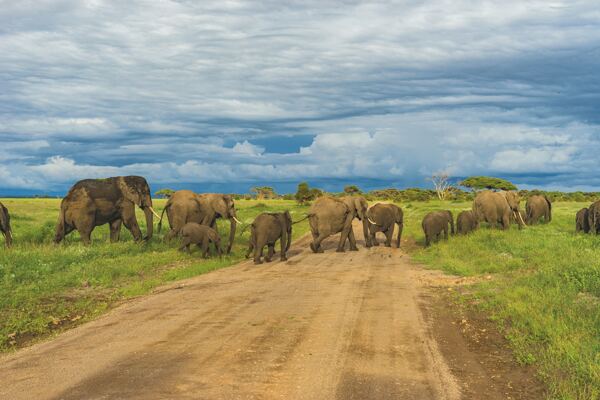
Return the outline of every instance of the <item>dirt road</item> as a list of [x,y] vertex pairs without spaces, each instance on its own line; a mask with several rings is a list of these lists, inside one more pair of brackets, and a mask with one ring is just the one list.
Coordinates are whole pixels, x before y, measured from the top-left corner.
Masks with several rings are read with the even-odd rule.
[[255,266],[248,262],[191,279],[121,306],[97,320],[67,332],[52,340],[0,358],[0,399],[320,399],[460,399],[460,387],[441,354],[433,334],[424,321],[420,306],[419,283],[414,277],[415,269],[400,250],[381,247],[336,254],[334,241],[325,242],[326,254],[313,254],[307,249],[308,237],[293,245],[286,263],[277,262]]

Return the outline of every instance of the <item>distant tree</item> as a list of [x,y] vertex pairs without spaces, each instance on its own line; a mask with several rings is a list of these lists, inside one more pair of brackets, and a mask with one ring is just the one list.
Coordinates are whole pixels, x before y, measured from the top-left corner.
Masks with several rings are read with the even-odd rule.
[[252,187],[251,192],[255,193],[256,197],[257,200],[270,199],[276,198],[277,196],[274,189],[271,187],[266,186],[262,187]]
[[363,192],[355,185],[348,185],[344,187],[344,193],[350,195],[355,195],[360,194]]
[[164,189],[161,189],[156,192],[155,193],[156,196],[160,198],[170,198],[171,196],[175,191],[171,189],[166,188],[162,188]]
[[452,185],[449,180],[449,175],[445,173],[441,173],[435,174],[428,179],[431,180],[434,186],[437,196],[439,200],[445,200],[450,193],[452,189]]
[[298,186],[295,196],[296,201],[300,204],[304,204],[317,198],[323,195],[323,193],[320,189],[314,188],[310,188],[307,182],[300,182]]
[[459,183],[459,185],[476,190],[488,189],[493,190],[517,190],[517,187],[515,185],[508,181],[500,178],[483,176],[472,176],[474,177],[469,177]]

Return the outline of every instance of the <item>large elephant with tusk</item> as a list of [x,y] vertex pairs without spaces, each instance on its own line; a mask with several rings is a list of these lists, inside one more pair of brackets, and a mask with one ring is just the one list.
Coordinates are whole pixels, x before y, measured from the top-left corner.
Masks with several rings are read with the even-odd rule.
[[91,233],[95,227],[106,224],[110,224],[110,235],[111,243],[118,240],[122,223],[130,231],[137,242],[143,238],[135,214],[135,205],[143,210],[146,218],[147,233],[144,240],[149,240],[153,234],[153,215],[159,217],[152,207],[152,201],[149,186],[145,178],[137,176],[122,176],[103,179],[88,179],[77,182],[62,201],[54,241],[59,244],[66,235],[75,230],[79,231],[82,241],[86,244],[91,243]]
[[526,225],[519,210],[520,198],[517,192],[513,191],[501,191],[497,192],[491,191],[482,191],[475,197],[472,208],[473,212],[476,216],[478,221],[483,222],[487,222],[491,227],[495,228],[500,224],[503,229],[508,229],[510,224],[511,215],[513,215],[521,228]]
[[162,223],[162,219],[166,211],[170,229],[165,238],[169,240],[178,235],[181,229],[186,223],[193,222],[209,226],[214,228],[216,224],[216,219],[221,218],[228,219],[230,223],[229,244],[228,242],[227,253],[230,253],[233,243],[235,235],[237,223],[240,223],[236,216],[236,211],[234,201],[231,195],[214,193],[198,194],[188,190],[181,190],[175,192],[169,199],[161,215],[158,228],[160,233]]
[[367,213],[368,204],[365,198],[361,196],[347,196],[339,198],[325,196],[317,199],[313,204],[309,212],[309,223],[313,239],[310,245],[311,249],[316,253],[324,252],[321,247],[321,242],[328,237],[337,233],[341,233],[337,251],[341,252],[345,251],[345,244],[348,239],[351,251],[357,251],[356,242],[352,227],[353,218],[358,218],[362,223],[363,232],[365,239],[366,247],[371,247],[371,242],[369,233]]
[[370,239],[372,246],[378,246],[379,244],[376,237],[376,232],[383,232],[386,237],[385,246],[391,247],[393,233],[396,224],[398,226],[398,230],[396,243],[396,247],[400,248],[401,239],[403,228],[403,212],[401,208],[393,204],[377,203],[368,209],[367,214],[367,219],[369,223]]

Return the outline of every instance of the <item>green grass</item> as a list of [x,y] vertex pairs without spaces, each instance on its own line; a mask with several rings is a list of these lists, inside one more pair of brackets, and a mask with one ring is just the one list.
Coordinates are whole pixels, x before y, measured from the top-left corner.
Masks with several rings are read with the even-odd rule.
[[[166,282],[190,277],[236,263],[244,257],[250,230],[243,231],[240,225],[231,254],[222,258],[202,259],[197,249],[190,256],[177,251],[178,241],[166,244],[157,233],[150,243],[139,244],[134,242],[130,233],[123,228],[120,243],[110,244],[107,225],[94,229],[92,246],[85,246],[81,243],[77,232],[72,232],[60,246],[52,243],[60,201],[53,199],[2,199],[10,211],[14,235],[14,247],[8,250],[0,248],[0,351],[6,351],[28,342],[97,316],[118,301],[143,294]],[[290,210],[295,221],[305,215],[307,207],[300,207],[291,201],[273,200],[267,202],[245,201],[237,201],[238,217],[246,226],[261,212]],[[301,237],[309,228],[305,221],[294,226],[293,238]],[[227,243],[228,222],[219,222],[219,230]],[[154,208],[160,213],[166,201],[157,200]],[[138,220],[145,231],[143,214],[139,213]]]
[[[492,280],[484,279],[460,299],[477,305],[499,323],[521,363],[537,365],[540,376],[550,387],[550,399],[600,399],[600,237],[575,233],[575,213],[588,203],[556,203],[553,208],[553,221],[547,225],[535,225],[519,231],[515,225],[509,231],[491,230],[486,227],[465,237],[457,236],[428,248],[415,250],[412,258],[436,269],[463,276],[492,276]],[[459,210],[470,208],[470,203],[429,202],[403,205],[407,222],[407,233],[419,242],[423,241],[420,222],[423,215],[433,209],[452,209],[456,217]]]
[[[600,237],[574,233],[574,213],[588,203],[556,203],[552,224],[502,231],[484,228],[465,237],[452,237],[427,249],[409,247],[415,260],[436,269],[463,276],[487,277],[464,293],[461,300],[480,308],[496,320],[511,344],[519,362],[535,365],[549,388],[552,399],[600,399]],[[147,244],[136,244],[125,229],[120,243],[110,244],[107,226],[99,227],[94,231],[92,247],[82,246],[77,232],[70,234],[64,244],[55,247],[52,242],[59,204],[58,200],[9,199],[1,201],[12,211],[15,246],[10,250],[0,250],[0,352],[17,347],[10,342],[25,343],[95,317],[119,301],[146,293],[163,283],[193,276],[233,264],[243,258],[250,232],[238,235],[231,256],[203,260],[197,251],[190,256],[176,251],[177,243],[165,244],[157,237]],[[451,209],[456,217],[460,210],[470,209],[471,203],[431,201],[400,204],[405,214],[405,237],[413,238],[420,245],[424,239],[420,224],[422,217],[431,210]],[[300,219],[308,209],[289,201],[270,200],[266,201],[237,201],[239,219],[249,224],[259,212],[291,209],[294,220]],[[294,226],[295,239],[308,231],[307,221]],[[165,201],[157,201],[155,209],[160,212]],[[226,224],[220,223],[220,232],[226,234]],[[141,213],[137,219],[143,224]]]

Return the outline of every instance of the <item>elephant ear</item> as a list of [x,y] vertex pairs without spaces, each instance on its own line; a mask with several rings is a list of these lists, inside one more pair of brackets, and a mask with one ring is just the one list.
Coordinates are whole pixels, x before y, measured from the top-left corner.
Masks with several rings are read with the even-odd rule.
[[132,202],[138,206],[141,206],[141,197],[136,188],[128,184],[123,177],[119,177],[117,181],[118,186],[123,195],[124,198]]
[[366,216],[367,206],[366,201],[363,197],[359,196],[355,196],[354,201],[354,206],[356,210],[357,214],[361,220],[365,218]]

